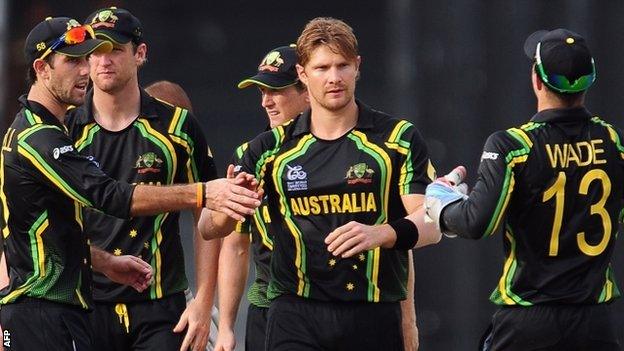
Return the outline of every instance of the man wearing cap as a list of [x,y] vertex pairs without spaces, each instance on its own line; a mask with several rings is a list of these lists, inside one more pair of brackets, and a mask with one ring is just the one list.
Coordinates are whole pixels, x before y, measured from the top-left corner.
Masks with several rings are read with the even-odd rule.
[[28,94],[20,98],[22,108],[4,136],[0,158],[0,196],[2,216],[0,221],[10,282],[0,293],[1,321],[3,328],[3,346],[19,350],[92,350],[92,332],[86,311],[93,307],[91,289],[91,266],[118,283],[129,285],[140,292],[148,287],[152,274],[150,266],[138,258],[128,255],[114,256],[87,244],[83,229],[82,207],[92,207],[113,216],[124,218],[139,215],[151,215],[167,210],[178,210],[206,204],[214,208],[229,207],[227,198],[196,197],[199,189],[231,188],[249,195],[249,208],[239,214],[253,213],[256,203],[255,194],[239,186],[241,178],[210,184],[197,184],[175,187],[136,186],[111,179],[99,169],[94,161],[78,154],[63,124],[68,105],[83,103],[88,79],[89,67],[85,55],[109,52],[112,48],[111,43],[94,38],[91,27],[81,25],[74,19],[60,17],[46,19],[33,28],[26,39],[25,52],[31,86]]
[[332,18],[315,18],[306,25],[297,42],[298,77],[308,88],[310,108],[292,122],[261,134],[250,142],[239,163],[240,170],[255,173],[265,192],[270,223],[267,230],[272,234],[271,278],[267,295],[271,300],[268,316],[265,346],[267,350],[403,350],[401,301],[406,299],[409,249],[439,242],[440,234],[432,223],[425,223],[422,205],[424,190],[435,174],[420,134],[412,124],[372,109],[354,97],[360,65],[356,38],[351,27],[342,21]]
[[[147,50],[140,21],[127,10],[111,7],[96,11],[85,20],[92,26],[97,37],[111,41],[114,49],[109,53],[94,54],[89,57],[90,75],[93,82],[93,90],[88,92],[83,106],[70,112],[69,130],[77,148],[82,154],[94,158],[105,172],[116,179],[132,183],[162,185],[212,180],[216,178],[216,170],[210,150],[195,117],[186,109],[151,97],[138,84],[138,68],[146,62]],[[155,280],[150,288],[142,292],[133,291],[99,274],[94,274],[94,298],[96,305],[91,321],[101,330],[96,336],[96,346],[102,350],[160,349],[204,350],[207,345],[220,244],[219,240],[207,241],[199,237],[197,223],[200,213],[198,208],[194,213],[196,243],[195,248],[197,292],[195,298],[187,307],[184,292],[188,287],[179,230],[179,213],[166,213],[158,216],[133,218],[129,220],[113,219],[99,212],[90,211],[85,214],[85,230],[94,242],[110,253],[139,255],[153,267]],[[235,226],[228,222],[224,227],[209,224],[202,235],[228,234]]]
[[[247,313],[245,340],[245,351],[264,350],[266,334],[266,325],[269,302],[267,295],[267,289],[270,275],[269,266],[272,247],[272,238],[267,229],[271,221],[265,200],[251,220],[241,223],[234,232],[223,240],[219,261],[219,332],[215,351],[234,351],[235,343],[234,327],[238,308],[247,278],[249,255],[249,249],[251,245],[255,272],[255,279],[247,294],[250,303]],[[261,103],[266,112],[271,129],[285,124],[310,107],[306,87],[298,79],[296,69],[297,58],[294,46],[283,46],[274,49],[267,53],[259,65],[257,74],[240,82],[237,86],[241,89],[252,86],[257,86],[262,96]],[[246,142],[238,148],[234,156],[233,164],[238,164],[248,146]]]
[[596,78],[595,64],[585,40],[579,35],[564,28],[551,31],[539,31],[529,36],[525,43],[525,52],[533,62],[531,77],[533,90],[537,98],[537,112],[526,124],[494,133],[486,140],[479,170],[479,179],[468,197],[464,197],[442,182],[435,182],[426,189],[427,214],[440,226],[442,231],[473,239],[489,236],[502,226],[504,230],[504,250],[506,257],[501,278],[490,298],[500,309],[492,318],[491,328],[484,337],[482,350],[620,350],[610,303],[620,296],[610,264],[622,205],[624,174],[624,150],[621,131],[588,111],[584,106],[585,93]]

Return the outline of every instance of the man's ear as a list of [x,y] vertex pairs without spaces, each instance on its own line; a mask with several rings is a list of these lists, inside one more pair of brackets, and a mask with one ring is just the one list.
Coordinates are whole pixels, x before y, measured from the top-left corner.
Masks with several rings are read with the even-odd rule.
[[[42,79],[48,79],[50,74],[50,69],[51,67],[49,63],[44,60],[40,59],[36,59],[32,64],[35,73],[37,77],[37,80]],[[48,58],[51,60],[52,58],[53,57]]]
[[141,43],[137,46],[136,50],[135,57],[137,61],[137,66],[140,67],[147,62],[147,44],[143,43]]
[[531,75],[533,88],[535,92],[540,91],[543,89],[544,84],[540,78],[538,76],[536,70],[535,65],[533,65],[531,71]]
[[304,67],[299,64],[296,64],[297,73],[300,81],[307,86],[308,84],[308,78],[306,73],[305,72]]

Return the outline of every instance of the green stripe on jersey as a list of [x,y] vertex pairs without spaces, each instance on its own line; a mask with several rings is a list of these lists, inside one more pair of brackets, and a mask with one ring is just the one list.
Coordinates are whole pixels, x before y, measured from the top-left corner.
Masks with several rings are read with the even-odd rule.
[[296,147],[282,154],[276,161],[275,165],[276,169],[273,170],[273,180],[278,192],[281,209],[284,219],[294,238],[296,246],[295,266],[297,270],[298,280],[297,291],[297,295],[305,297],[309,297],[309,292],[310,286],[309,279],[306,274],[306,249],[301,230],[297,227],[292,217],[281,179],[288,162],[306,153],[308,149],[316,140],[310,133],[300,140]]

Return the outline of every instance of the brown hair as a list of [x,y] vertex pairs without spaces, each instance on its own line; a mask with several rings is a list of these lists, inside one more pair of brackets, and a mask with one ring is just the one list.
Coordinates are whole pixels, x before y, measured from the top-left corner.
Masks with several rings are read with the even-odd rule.
[[358,43],[351,27],[341,20],[329,17],[317,17],[308,22],[297,41],[297,47],[298,63],[303,66],[309,61],[311,53],[320,45],[325,45],[329,47],[332,52],[339,54],[350,60],[355,60],[358,55]]
[[158,81],[151,84],[145,88],[145,91],[152,96],[188,110],[192,112],[193,108],[190,100],[183,88],[179,85],[170,81],[162,80],[163,81]]

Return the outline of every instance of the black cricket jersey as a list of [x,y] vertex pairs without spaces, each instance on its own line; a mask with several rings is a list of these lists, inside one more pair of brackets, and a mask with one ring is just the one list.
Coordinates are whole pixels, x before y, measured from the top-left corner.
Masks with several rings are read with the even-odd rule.
[[[136,184],[165,185],[212,180],[216,178],[216,169],[207,144],[196,118],[186,110],[156,99],[141,90],[140,114],[133,123],[123,130],[115,132],[104,129],[93,118],[93,91],[88,92],[84,106],[70,111],[68,123],[70,135],[74,141],[77,151],[90,158],[107,174],[116,179]],[[179,212],[172,212],[151,216],[135,217],[129,220],[120,220],[96,211],[86,211],[84,215],[85,229],[95,245],[115,255],[129,255],[139,256],[154,268],[154,283],[142,293],[136,292],[133,288],[115,283],[99,273],[94,273],[94,300],[108,302],[129,302],[156,299],[183,291],[188,287],[184,264],[184,259],[179,230]]]
[[397,301],[405,298],[407,274],[407,251],[377,248],[346,259],[335,257],[328,252],[324,239],[332,230],[351,221],[372,225],[385,223],[406,215],[400,195],[409,194],[422,194],[435,173],[428,157],[426,146],[417,130],[410,122],[393,118],[358,102],[359,114],[356,127],[336,140],[327,141],[316,138],[310,131],[310,110],[286,125],[277,127],[258,136],[248,144],[237,169],[255,175],[265,190],[268,212],[271,219],[268,230],[273,235],[273,253],[271,261],[271,279],[268,293],[269,299],[284,294],[326,301]]
[[0,197],[2,204],[2,233],[10,281],[9,286],[0,292],[0,304],[8,304],[18,301],[22,296],[81,306],[86,309],[92,305],[90,255],[87,238],[83,233],[82,206],[88,206],[121,218],[129,218],[131,199],[134,187],[130,184],[118,182],[108,177],[91,161],[77,153],[64,125],[43,106],[22,96],[19,101],[23,106],[4,137],[0,159]]
[[[235,231],[241,235],[249,235],[251,243],[252,255],[255,271],[255,276],[254,281],[248,290],[247,296],[250,303],[255,306],[265,308],[270,307],[270,302],[267,296],[268,286],[270,279],[270,267],[271,255],[273,248],[273,241],[272,236],[269,230],[271,222],[271,218],[269,212],[267,198],[265,195],[260,206],[255,212],[252,219],[237,224]],[[244,154],[250,144],[244,143],[236,149],[235,153],[232,160],[232,164],[240,165]]]
[[443,223],[451,231],[465,237],[476,238],[490,235],[500,226],[504,231],[504,250],[506,257],[501,278],[490,298],[495,304],[528,306],[541,303],[588,304],[608,302],[620,296],[610,264],[618,227],[618,218],[622,205],[624,174],[624,148],[621,142],[621,132],[598,117],[594,117],[584,108],[544,110],[536,114],[527,124],[492,134],[485,143],[479,170],[479,178],[468,199],[450,206],[443,213]]

